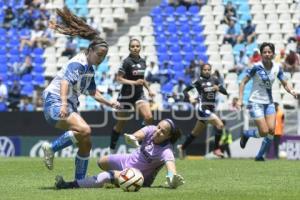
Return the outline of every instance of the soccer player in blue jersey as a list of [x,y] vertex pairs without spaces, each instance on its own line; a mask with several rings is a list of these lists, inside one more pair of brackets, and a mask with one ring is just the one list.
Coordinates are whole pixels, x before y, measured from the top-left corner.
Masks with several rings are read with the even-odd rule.
[[264,137],[264,139],[260,149],[255,159],[257,161],[264,161],[264,155],[272,139],[274,134],[276,114],[275,107],[272,96],[272,85],[275,79],[278,78],[285,89],[285,90],[296,98],[298,97],[294,89],[288,84],[281,67],[278,63],[273,62],[273,58],[275,53],[275,49],[274,44],[265,42],[260,46],[260,52],[262,56],[262,61],[254,64],[252,68],[247,71],[247,75],[242,81],[239,88],[239,99],[238,104],[241,108],[243,97],[243,93],[245,85],[250,79],[253,79],[253,85],[249,100],[248,108],[250,113],[251,118],[253,118],[258,129],[259,130],[248,130],[243,133],[241,138],[240,143],[241,148],[245,148],[247,142],[250,137],[258,138],[260,137]]
[[85,121],[77,112],[77,108],[79,104],[78,96],[87,92],[99,102],[115,108],[119,108],[119,103],[105,100],[96,87],[94,77],[94,67],[99,65],[106,56],[108,49],[108,44],[99,36],[99,32],[87,25],[84,21],[73,14],[66,8],[60,10],[59,8],[56,13],[60,16],[63,23],[61,24],[51,21],[49,26],[60,33],[71,36],[78,36],[91,41],[89,47],[84,51],[79,53],[68,62],[57,74],[43,93],[44,109],[44,114],[47,122],[57,128],[62,129],[67,131],[50,143],[47,142],[43,143],[42,148],[44,152],[44,161],[47,168],[51,170],[53,166],[54,153],[73,144],[77,145],[79,149],[75,161],[75,179],[83,179],[86,174],[91,146],[91,129]]

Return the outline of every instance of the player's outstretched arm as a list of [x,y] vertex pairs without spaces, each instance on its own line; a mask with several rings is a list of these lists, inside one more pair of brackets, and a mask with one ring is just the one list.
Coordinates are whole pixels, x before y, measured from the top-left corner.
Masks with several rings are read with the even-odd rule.
[[166,179],[166,183],[170,188],[175,189],[179,186],[184,184],[185,183],[184,179],[181,175],[177,174],[176,169],[175,162],[173,161],[167,161],[166,164],[167,172]]

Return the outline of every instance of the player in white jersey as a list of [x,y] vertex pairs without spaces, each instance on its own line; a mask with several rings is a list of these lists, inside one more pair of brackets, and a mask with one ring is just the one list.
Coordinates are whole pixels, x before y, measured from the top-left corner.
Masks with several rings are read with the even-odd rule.
[[80,53],[70,60],[58,73],[43,93],[44,107],[44,114],[47,122],[59,129],[69,130],[50,143],[47,142],[43,143],[42,148],[44,152],[44,161],[47,168],[51,170],[53,166],[54,153],[70,145],[75,144],[79,147],[75,161],[75,179],[83,179],[86,174],[88,163],[89,155],[91,148],[91,141],[90,137],[91,133],[91,129],[82,117],[77,113],[78,101],[79,95],[87,92],[99,102],[115,108],[119,107],[119,103],[106,101],[96,88],[94,77],[94,66],[98,66],[104,59],[108,50],[108,44],[99,36],[99,32],[87,25],[84,21],[73,14],[66,8],[60,10],[59,8],[56,13],[60,16],[63,23],[61,24],[51,21],[49,26],[60,33],[71,36],[78,36],[91,41],[88,49]]
[[241,138],[240,143],[241,148],[245,148],[247,142],[250,137],[258,138],[263,136],[264,138],[262,145],[255,159],[257,161],[264,161],[263,157],[272,139],[274,134],[276,114],[275,107],[272,96],[272,85],[275,79],[278,78],[285,89],[285,90],[296,98],[297,98],[297,95],[293,88],[289,85],[288,85],[283,73],[281,66],[272,61],[275,53],[275,48],[273,44],[264,42],[260,47],[260,51],[262,56],[262,62],[255,63],[253,67],[247,71],[247,75],[242,81],[239,88],[239,99],[238,104],[241,108],[243,97],[243,93],[245,85],[250,79],[253,79],[253,85],[249,100],[248,108],[250,113],[251,118],[253,118],[258,129],[258,133],[256,130],[248,130],[244,132]]

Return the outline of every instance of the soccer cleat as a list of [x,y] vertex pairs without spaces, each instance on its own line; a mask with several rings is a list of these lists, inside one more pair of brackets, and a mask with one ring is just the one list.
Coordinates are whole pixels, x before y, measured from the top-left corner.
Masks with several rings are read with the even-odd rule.
[[220,158],[224,158],[224,155],[220,149],[215,149],[213,152],[213,154]]
[[182,145],[177,145],[177,147],[179,159],[183,160],[185,157],[185,152],[182,148]]
[[68,188],[68,186],[64,180],[62,176],[56,176],[55,181],[55,187],[58,189],[64,189]]
[[52,170],[53,168],[54,153],[51,148],[51,144],[47,142],[44,142],[42,145],[42,149],[44,153],[44,162],[46,166],[49,170]]
[[255,157],[255,161],[264,161],[266,160],[262,157]]
[[248,140],[249,140],[249,137],[246,137],[246,136],[242,134],[240,141],[240,146],[243,150],[244,149],[246,145]]

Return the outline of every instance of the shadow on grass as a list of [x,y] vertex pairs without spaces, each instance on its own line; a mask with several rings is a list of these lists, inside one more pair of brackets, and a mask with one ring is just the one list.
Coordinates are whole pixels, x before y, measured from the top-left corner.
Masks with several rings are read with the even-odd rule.
[[37,189],[44,190],[59,190],[55,187],[53,186],[49,186],[47,187],[40,187]]

